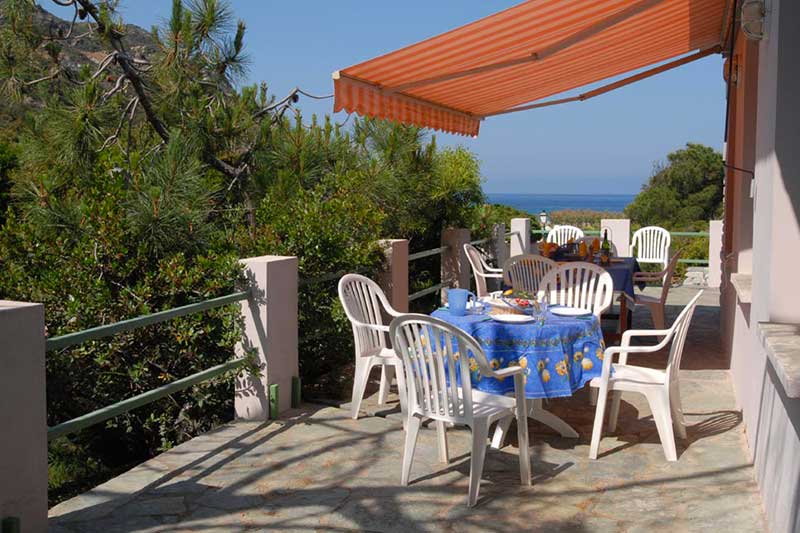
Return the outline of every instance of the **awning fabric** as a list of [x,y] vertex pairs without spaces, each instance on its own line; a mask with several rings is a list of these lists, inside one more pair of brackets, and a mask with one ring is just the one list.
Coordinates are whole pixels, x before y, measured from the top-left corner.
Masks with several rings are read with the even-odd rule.
[[530,0],[514,7],[429,39],[334,73],[335,97],[334,110],[389,119],[458,134],[477,136],[481,119],[557,94],[695,51],[716,51],[725,41],[732,0]]

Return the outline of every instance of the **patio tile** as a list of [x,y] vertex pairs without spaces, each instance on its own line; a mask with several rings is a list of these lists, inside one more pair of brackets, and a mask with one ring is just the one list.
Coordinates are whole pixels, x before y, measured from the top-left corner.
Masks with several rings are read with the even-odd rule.
[[[617,433],[604,435],[598,461],[588,460],[588,447],[594,414],[585,389],[573,397],[549,402],[547,408],[566,419],[581,435],[579,439],[565,439],[537,423],[530,423],[533,487],[520,486],[514,430],[505,448],[488,451],[478,507],[466,508],[470,437],[467,430],[449,429],[450,464],[439,463],[433,427],[421,430],[409,487],[400,486],[399,473],[403,439],[396,403],[378,407],[374,396],[365,399],[361,413],[383,413],[352,420],[344,408],[305,405],[286,419],[263,424],[233,423],[194,439],[85,494],[51,509],[51,532],[94,531],[279,531],[350,530],[413,532],[418,531],[592,531],[765,531],[760,501],[744,442],[743,427],[725,368],[721,368],[713,297],[696,315],[698,330],[687,345],[680,392],[687,417],[689,440],[678,441],[679,461],[667,463],[645,400],[634,395],[624,395]],[[635,327],[646,327],[647,317],[635,316]],[[680,310],[677,304],[668,308],[668,319]],[[677,291],[675,301],[692,296]],[[647,362],[658,366],[659,353]]]

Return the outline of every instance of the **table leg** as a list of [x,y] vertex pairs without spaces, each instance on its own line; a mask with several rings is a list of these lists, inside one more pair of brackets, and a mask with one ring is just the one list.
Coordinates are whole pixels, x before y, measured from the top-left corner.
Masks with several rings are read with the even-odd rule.
[[[544,409],[542,399],[527,399],[528,417],[538,421],[555,430],[563,437],[572,438],[579,438],[578,433],[568,424],[564,420],[552,413]],[[491,447],[498,450],[503,444],[511,423],[512,417],[507,417],[498,421],[493,435]]]

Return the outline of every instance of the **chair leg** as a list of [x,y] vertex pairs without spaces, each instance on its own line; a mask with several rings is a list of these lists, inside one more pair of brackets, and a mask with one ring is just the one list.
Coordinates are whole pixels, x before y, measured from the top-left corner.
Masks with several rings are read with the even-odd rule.
[[370,371],[372,367],[372,360],[364,358],[356,361],[356,365],[351,402],[351,415],[353,419],[358,419],[360,407],[366,387]]
[[512,419],[511,417],[504,417],[497,422],[493,435],[491,446],[495,449],[500,449],[503,445],[509,429]]
[[669,461],[676,461],[677,457],[671,413],[671,409],[667,395],[664,390],[660,390],[647,394],[647,398],[655,421],[666,459]]
[[404,370],[402,367],[402,363],[398,363],[395,367],[396,376],[399,400],[404,430],[407,426],[407,416],[408,408],[407,404],[408,400],[406,387]]
[[394,375],[394,366],[388,365],[383,365],[382,368],[378,400],[379,406],[387,403],[391,385]]
[[470,465],[470,478],[469,483],[468,506],[471,507],[477,503],[480,481],[482,474],[486,449],[486,441],[488,437],[488,420],[485,418],[475,418],[472,427],[472,445]]
[[521,484],[524,486],[531,486],[531,471],[529,445],[528,420],[528,411],[525,405],[517,405],[516,409],[516,413],[518,440],[518,446],[520,465],[520,470]]
[[408,485],[410,472],[412,464],[414,452],[421,423],[421,418],[412,415],[408,419],[403,452],[401,478],[401,483],[404,487]]
[[677,431],[678,436],[682,439],[687,439],[686,425],[681,403],[679,386],[677,381],[674,381],[670,388],[670,401],[671,413],[674,427]]
[[613,391],[612,393],[611,408],[609,414],[609,418],[608,431],[612,432],[616,431],[618,419],[621,397],[621,391]]
[[658,306],[650,306],[650,310],[655,330],[656,329],[666,329],[665,322],[664,307],[660,305]]
[[447,440],[446,427],[445,422],[441,421],[436,421],[435,423],[437,434],[437,438],[439,457],[439,461],[445,465],[449,463],[449,457]]
[[589,457],[592,459],[597,459],[599,448],[599,444],[602,434],[602,429],[605,413],[608,391],[607,384],[602,384],[599,388],[598,402],[596,407],[596,411],[591,440]]

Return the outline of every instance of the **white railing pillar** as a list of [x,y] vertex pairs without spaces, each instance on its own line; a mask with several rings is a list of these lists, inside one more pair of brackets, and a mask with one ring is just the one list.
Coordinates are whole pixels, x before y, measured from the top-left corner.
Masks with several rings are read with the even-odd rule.
[[531,220],[528,218],[513,218],[511,221],[510,252],[511,257],[530,253],[530,242]]
[[613,243],[616,248],[618,256],[627,257],[631,255],[630,242],[631,236],[629,219],[601,219],[601,230],[600,241],[603,237],[603,234],[607,229],[609,241]]
[[[250,299],[240,302],[242,316],[243,338],[236,348],[237,356],[253,353],[259,365],[260,371],[256,376],[245,372],[237,378],[235,393],[235,411],[237,418],[249,420],[268,420],[271,406],[273,414],[287,410],[291,405],[293,378],[298,377],[298,261],[296,257],[273,256],[263,256],[241,260],[251,292]],[[278,395],[270,398],[270,387],[278,384]]]
[[409,241],[405,239],[384,239],[379,242],[385,257],[385,267],[378,280],[379,284],[386,294],[393,308],[401,312],[408,312],[409,304],[409,270]]
[[[442,231],[441,246],[446,248],[441,255],[441,282],[447,287],[470,289],[470,266],[462,245],[469,243],[471,239],[470,230],[461,228],[449,228]],[[446,292],[443,289],[441,298],[443,303],[446,303]]]
[[721,287],[722,273],[723,228],[723,221],[719,220],[711,220],[709,226],[709,249],[708,256],[709,266],[707,286],[711,288],[717,288]]
[[492,250],[497,268],[502,268],[509,257],[509,248],[506,242],[506,228],[504,223],[494,224],[492,231]]
[[0,520],[18,518],[21,531],[45,531],[47,527],[48,454],[47,441],[44,307],[40,304],[6,301],[0,300],[0,428],[4,435],[0,441]]

